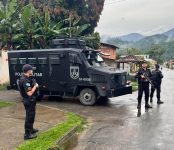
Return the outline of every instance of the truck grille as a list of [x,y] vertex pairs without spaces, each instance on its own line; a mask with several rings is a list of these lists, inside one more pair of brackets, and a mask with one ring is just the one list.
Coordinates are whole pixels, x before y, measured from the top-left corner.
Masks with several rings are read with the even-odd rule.
[[92,74],[91,79],[92,82],[106,82],[105,76],[97,74]]
[[121,74],[119,75],[114,75],[114,81],[117,86],[122,86],[126,85],[126,75]]

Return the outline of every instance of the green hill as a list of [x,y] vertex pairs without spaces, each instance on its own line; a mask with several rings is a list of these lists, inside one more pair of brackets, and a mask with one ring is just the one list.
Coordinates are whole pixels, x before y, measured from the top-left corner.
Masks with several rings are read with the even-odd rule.
[[120,47],[119,51],[119,54],[126,54],[128,51],[128,49],[137,49],[139,50],[134,50],[137,54],[137,52],[146,54],[150,54],[151,56],[152,51],[154,51],[153,56],[154,58],[155,56],[155,52],[158,53],[158,51],[162,51],[161,55],[155,57],[160,57],[160,61],[166,61],[164,60],[174,59],[174,38],[169,37],[169,36],[162,34],[158,34],[156,35],[148,36],[136,42],[123,41],[123,40],[116,38],[108,38],[108,40],[106,42],[117,46]]

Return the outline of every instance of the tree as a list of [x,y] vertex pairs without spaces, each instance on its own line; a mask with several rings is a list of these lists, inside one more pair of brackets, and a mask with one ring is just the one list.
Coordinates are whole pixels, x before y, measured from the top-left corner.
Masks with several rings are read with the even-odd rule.
[[[19,0],[14,0],[10,0],[8,4],[7,2],[6,8],[13,6],[15,6],[16,7],[11,8],[8,16],[6,16],[7,12],[7,9],[2,9],[0,12],[0,29],[2,32],[0,41],[1,40],[5,45],[9,45],[8,50],[12,46],[16,48],[17,49],[27,49],[44,48],[48,48],[49,46],[49,42],[51,39],[61,35],[66,36],[70,36],[82,38],[86,40],[86,41],[90,41],[91,40],[93,44],[95,48],[99,48],[99,42],[100,38],[98,33],[94,33],[90,34],[85,33],[88,28],[90,28],[89,24],[82,23],[83,18],[77,17],[78,18],[68,16],[68,18],[57,21],[56,21],[52,18],[52,14],[50,11],[50,7],[49,9],[48,4],[44,3],[44,7],[39,8],[39,7],[34,6],[34,3],[29,3],[23,6],[23,3],[19,2]],[[78,1],[73,1],[73,3],[65,5],[64,7],[70,10],[69,12],[75,12],[76,14],[76,7],[73,7],[75,3],[76,2],[77,3]],[[71,2],[67,0],[66,3]],[[87,2],[82,0],[81,2]],[[18,5],[16,5],[17,1],[18,1]],[[22,1],[24,2],[26,3],[26,1]],[[68,24],[71,23],[71,25]],[[58,1],[61,2],[60,0]],[[5,24],[4,22],[5,19]],[[8,30],[9,32],[6,31]]]
[[12,46],[12,41],[13,35],[14,35],[16,31],[16,27],[18,24],[18,15],[17,15],[18,13],[17,0],[9,0],[9,4],[6,3],[6,1],[3,1],[3,3],[0,3],[0,40],[2,43],[1,47],[3,47],[7,49],[10,49]]
[[99,49],[100,47],[100,36],[98,32],[94,32],[96,33],[90,34],[87,36],[81,36],[80,38],[85,41],[87,46],[92,48],[95,49]]
[[[81,18],[81,21],[79,23],[79,25],[88,24],[90,24],[90,27],[85,30],[84,35],[87,34],[91,34],[94,32],[94,28],[97,26],[97,22],[99,21],[101,13],[103,9],[104,3],[105,0],[45,0],[47,1],[39,0],[33,0],[33,3],[35,7],[41,9],[39,10],[43,11],[45,6],[47,6],[51,15],[51,19],[55,21],[56,22],[61,20],[65,18],[70,18],[70,22],[69,22],[68,26],[71,27],[71,21],[75,19],[76,20],[80,18]],[[26,2],[26,0],[22,0],[25,2]]]
[[154,46],[150,48],[147,52],[147,54],[149,54],[151,58],[157,60],[158,63],[162,63],[164,61],[163,56],[164,53],[165,55],[165,49],[158,45],[154,45]]
[[130,55],[138,55],[142,54],[142,51],[140,49],[134,48],[128,48],[127,50],[127,54]]

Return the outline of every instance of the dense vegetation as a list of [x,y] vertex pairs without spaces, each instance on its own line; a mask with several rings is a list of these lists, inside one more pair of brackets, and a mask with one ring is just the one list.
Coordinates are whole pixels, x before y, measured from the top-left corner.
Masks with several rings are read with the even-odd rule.
[[161,63],[167,60],[174,59],[174,39],[170,39],[165,35],[164,35],[160,34],[162,35],[157,35],[146,37],[136,42],[124,41],[120,39],[116,38],[110,38],[106,41],[109,43],[116,45],[120,47],[119,53],[120,55],[129,54],[149,54],[151,58],[155,59],[160,63]]
[[59,21],[65,18],[69,18],[70,17],[73,19],[78,19],[80,16],[81,20],[80,25],[86,24],[90,24],[90,27],[84,32],[88,34],[89,34],[93,33],[94,29],[97,25],[98,20],[99,22],[100,15],[103,9],[104,4],[104,0],[72,0],[52,0],[44,1],[44,3],[43,4],[43,0],[33,0],[33,2],[36,7],[40,7],[42,10],[44,6],[47,6],[49,9],[51,13],[52,18],[57,21]]
[[[0,38],[1,48],[14,49],[24,49],[43,48],[47,48],[49,45],[49,40],[55,37],[60,36],[81,37],[81,38],[93,41],[95,46],[99,46],[98,44],[100,39],[98,33],[94,33],[94,29],[97,25],[98,20],[99,22],[100,15],[103,9],[104,0],[88,0],[90,1],[82,0],[76,0],[72,1],[68,0],[50,0],[46,1],[40,0],[35,0],[31,1],[27,0],[9,0],[7,3],[7,0],[0,1]],[[96,40],[90,40],[94,38]]]

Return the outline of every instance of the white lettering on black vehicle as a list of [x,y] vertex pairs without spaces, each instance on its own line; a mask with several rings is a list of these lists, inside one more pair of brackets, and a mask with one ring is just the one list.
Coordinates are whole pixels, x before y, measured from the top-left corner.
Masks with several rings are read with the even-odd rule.
[[79,66],[70,66],[70,77],[73,79],[78,79],[79,77]]
[[24,73],[16,72],[15,71],[15,76],[22,76],[23,74]]
[[[41,73],[33,73],[33,76],[38,77],[42,77],[44,75]],[[19,72],[15,72],[15,76],[19,76],[18,77],[23,75],[23,73]]]
[[89,78],[79,78],[79,81],[83,81],[90,82],[92,80]]

